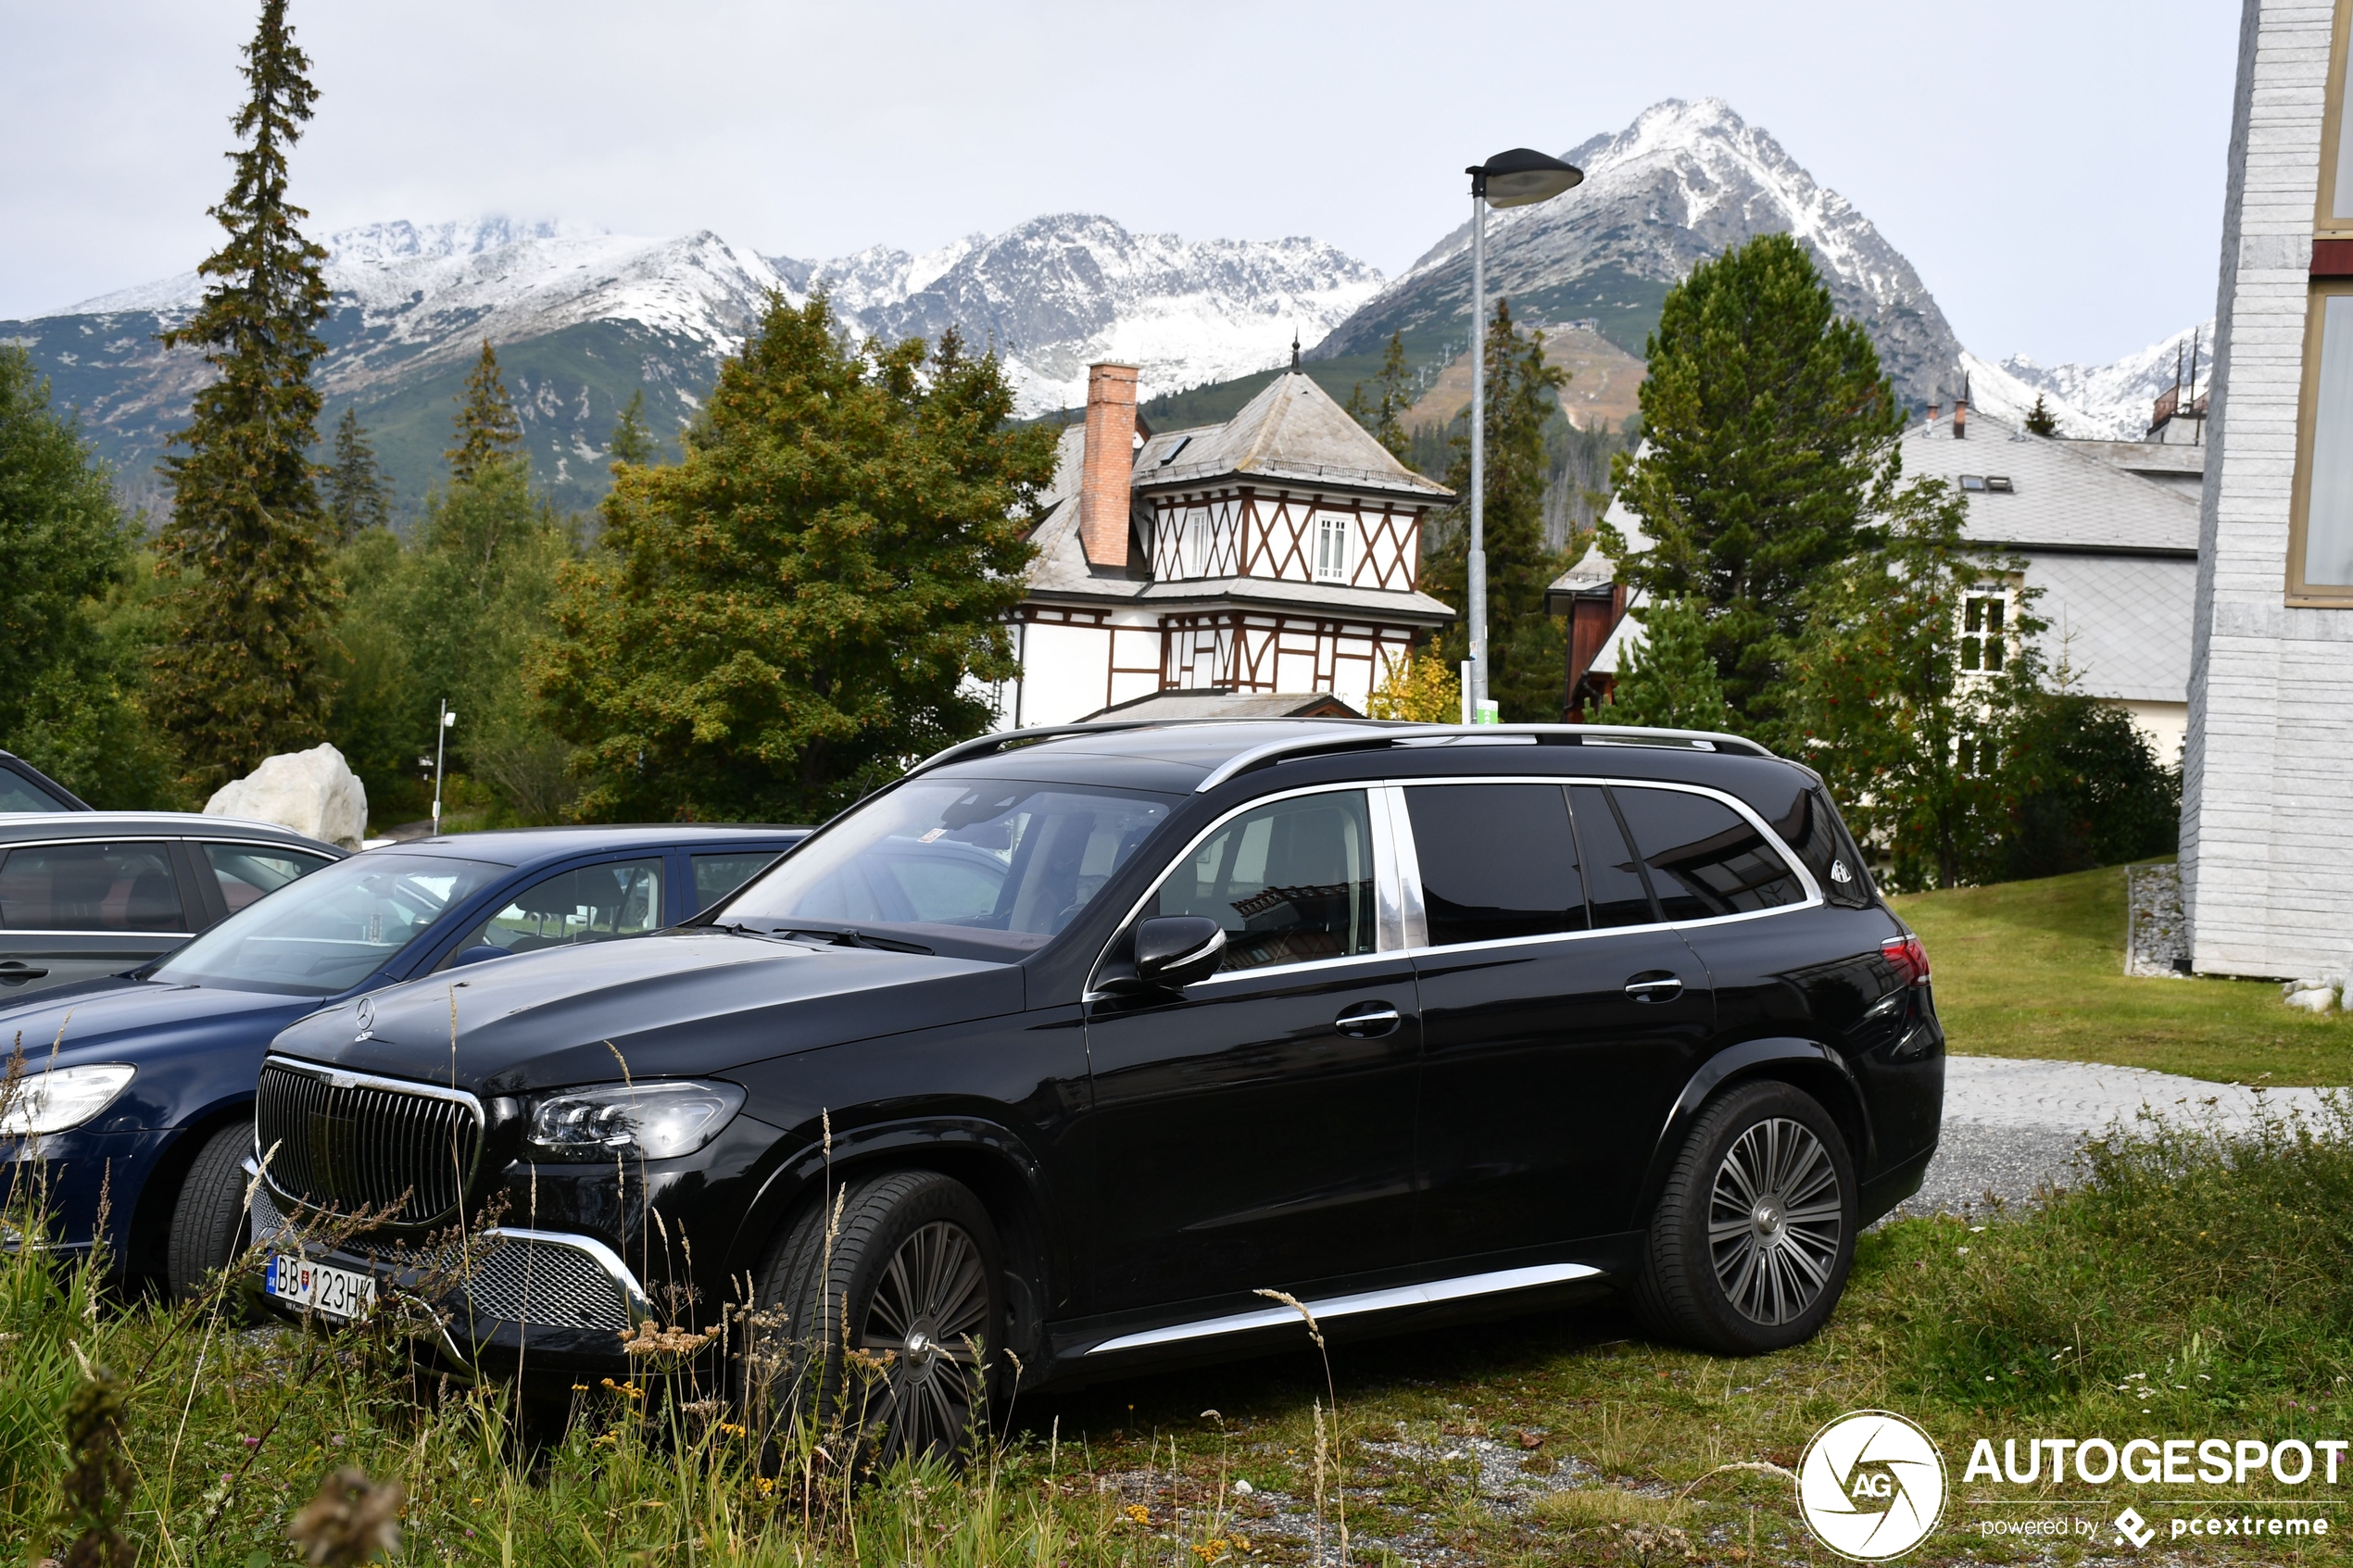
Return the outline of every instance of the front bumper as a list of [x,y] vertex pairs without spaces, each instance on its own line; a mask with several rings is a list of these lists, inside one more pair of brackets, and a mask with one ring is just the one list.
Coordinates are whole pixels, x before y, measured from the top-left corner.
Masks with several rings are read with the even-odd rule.
[[[510,1227],[492,1227],[449,1246],[374,1249],[349,1241],[336,1246],[317,1238],[302,1222],[283,1212],[266,1183],[256,1182],[248,1210],[255,1247],[371,1275],[378,1281],[379,1311],[396,1310],[428,1330],[427,1342],[447,1371],[467,1378],[510,1375],[527,1364],[550,1373],[590,1374],[625,1371],[630,1362],[622,1342],[654,1313],[646,1290],[625,1261],[598,1238],[573,1233]],[[266,1297],[283,1316],[301,1317],[304,1310]]]
[[[69,1255],[87,1253],[97,1240],[103,1217],[106,1243],[119,1267],[129,1255],[131,1230],[148,1176],[177,1135],[177,1128],[102,1133],[79,1129],[44,1136],[0,1138],[0,1205],[30,1201],[41,1210],[47,1229],[35,1245]],[[0,1236],[0,1248],[14,1250],[25,1238],[12,1228]]]

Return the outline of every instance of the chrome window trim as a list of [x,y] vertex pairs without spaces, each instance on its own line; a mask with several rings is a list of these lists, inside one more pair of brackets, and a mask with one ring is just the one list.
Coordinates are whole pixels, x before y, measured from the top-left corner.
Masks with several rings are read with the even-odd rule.
[[486,1116],[481,1100],[472,1093],[422,1081],[399,1079],[352,1071],[271,1052],[265,1059],[264,1069],[274,1066],[283,1070],[326,1080],[334,1088],[372,1088],[455,1101],[468,1108],[476,1121],[478,1131],[486,1131]]
[[192,931],[173,929],[131,930],[108,928],[0,928],[0,946],[14,937],[88,937],[98,936],[122,938],[187,937],[196,934]]
[[1393,852],[1397,859],[1403,922],[1403,949],[1408,953],[1428,947],[1427,917],[1416,846],[1412,831],[1403,787],[1396,783],[1382,783],[1376,791],[1383,797],[1388,809],[1393,834]]
[[1390,819],[1387,802],[1374,800],[1381,786],[1374,781],[1353,780],[1307,785],[1258,797],[1234,806],[1206,825],[1168,860],[1114,928],[1090,968],[1081,1001],[1089,1003],[1105,998],[1095,984],[1111,948],[1130,927],[1171,875],[1192,857],[1208,838],[1241,814],[1286,800],[1344,791],[1365,793],[1373,851],[1376,906],[1376,951],[1220,972],[1194,985],[1206,985],[1228,978],[1273,975],[1398,956],[1406,949],[1387,947],[1390,929],[1381,911],[1388,908],[1402,908],[1398,870],[1397,841],[1403,836]]
[[[1579,1263],[1552,1263],[1486,1273],[1308,1301],[1304,1305],[1317,1321],[1599,1277],[1600,1269]],[[1100,1354],[1302,1323],[1300,1312],[1288,1305],[1253,1310],[1116,1336],[1091,1347],[1085,1354]]]

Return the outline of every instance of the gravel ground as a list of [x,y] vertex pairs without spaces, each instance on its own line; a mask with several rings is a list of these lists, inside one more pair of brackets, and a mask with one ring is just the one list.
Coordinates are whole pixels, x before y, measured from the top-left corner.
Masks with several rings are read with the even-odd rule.
[[2094,1064],[1957,1056],[1948,1058],[1944,1115],[1939,1148],[1920,1192],[1897,1212],[1962,1211],[1989,1206],[1988,1195],[2005,1205],[2028,1201],[2043,1185],[2068,1185],[2071,1156],[2084,1135],[2120,1121],[2129,1124],[2145,1107],[2158,1114],[2211,1119],[2227,1127],[2251,1123],[2259,1101],[2278,1114],[2315,1111],[2325,1091],[2305,1087],[2262,1091],[2139,1069]]

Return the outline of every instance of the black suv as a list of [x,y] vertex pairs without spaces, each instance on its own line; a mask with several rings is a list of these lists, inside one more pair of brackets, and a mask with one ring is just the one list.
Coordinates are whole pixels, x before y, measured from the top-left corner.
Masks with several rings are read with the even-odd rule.
[[[684,929],[611,947],[557,950],[397,987],[304,1019],[279,1035],[258,1089],[256,1236],[280,1238],[268,1288],[287,1308],[359,1313],[384,1295],[434,1291],[447,1323],[437,1353],[469,1371],[578,1379],[623,1368],[621,1339],[648,1322],[709,1325],[737,1304],[777,1309],[838,1355],[845,1338],[887,1366],[889,1446],[952,1444],[983,1375],[972,1345],[1011,1349],[1027,1386],[1294,1342],[1299,1320],[1260,1290],[1294,1293],[1330,1332],[1387,1329],[1627,1289],[1656,1331],[1725,1353],[1765,1351],[1814,1334],[1841,1293],[1858,1230],[1917,1189],[1938,1138],[1944,1058],[1919,943],[1880,900],[1817,775],[1735,737],[1671,732],[1270,721],[1089,726],[1003,734],[948,750],[833,822],[737,895]],[[300,1239],[302,1220],[366,1210],[383,1223],[333,1248]],[[474,1227],[462,1279],[447,1284],[456,1227]]]

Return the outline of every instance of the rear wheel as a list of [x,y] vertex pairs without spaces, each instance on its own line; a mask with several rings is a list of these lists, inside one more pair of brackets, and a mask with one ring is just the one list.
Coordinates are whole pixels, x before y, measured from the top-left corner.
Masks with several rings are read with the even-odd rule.
[[1787,1348],[1813,1336],[1834,1309],[1851,1265],[1857,1211],[1855,1176],[1843,1136],[1819,1103],[1789,1085],[1767,1081],[1740,1086],[1705,1109],[1674,1164],[1651,1224],[1635,1293],[1636,1305],[1655,1333],[1719,1353],[1754,1354]]
[[206,1139],[190,1165],[174,1202],[166,1248],[166,1286],[174,1299],[186,1299],[203,1289],[209,1276],[234,1260],[245,1242],[247,1221],[245,1207],[247,1178],[242,1164],[254,1141],[249,1121],[219,1129]]
[[793,1435],[822,1443],[837,1430],[849,1436],[860,1460],[884,1468],[903,1457],[956,1458],[985,1410],[990,1366],[1001,1342],[1004,1315],[998,1239],[986,1210],[967,1187],[934,1172],[898,1172],[856,1182],[844,1193],[829,1243],[830,1205],[813,1206],[773,1243],[758,1281],[761,1305],[784,1319],[764,1331],[777,1339],[777,1354],[751,1353],[749,1369],[763,1385],[780,1439],[789,1449]]

